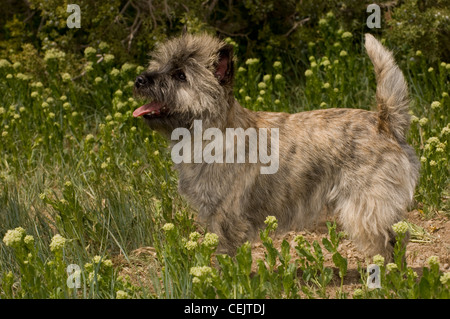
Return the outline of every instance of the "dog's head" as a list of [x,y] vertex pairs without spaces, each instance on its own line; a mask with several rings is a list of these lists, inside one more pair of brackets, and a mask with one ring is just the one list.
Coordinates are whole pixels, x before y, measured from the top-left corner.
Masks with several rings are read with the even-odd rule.
[[151,128],[161,132],[170,134],[172,130],[178,127],[191,128],[193,120],[200,119],[207,123],[216,124],[225,121],[228,107],[232,100],[234,67],[232,46],[226,43],[206,34],[198,35],[185,34],[180,37],[168,41],[151,54],[151,60],[146,71],[137,77],[135,81],[135,95],[148,100],[148,103],[140,107],[133,112],[134,117],[143,116],[147,123]]

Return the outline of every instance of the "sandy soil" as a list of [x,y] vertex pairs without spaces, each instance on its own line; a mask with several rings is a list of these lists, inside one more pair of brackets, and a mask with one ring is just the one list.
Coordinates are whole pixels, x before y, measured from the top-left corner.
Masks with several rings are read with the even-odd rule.
[[[423,240],[415,240],[414,238],[408,243],[406,257],[408,265],[421,276],[423,266],[425,266],[427,258],[434,255],[439,257],[442,271],[450,271],[450,220],[443,215],[439,215],[431,219],[426,220],[418,210],[409,212],[406,216],[406,220],[421,227],[427,232],[428,236]],[[156,266],[156,255],[155,250],[151,247],[143,247],[136,250],[130,254],[131,266],[121,255],[114,258],[116,265],[120,263],[122,275],[129,275],[132,281],[139,285],[152,286],[152,283],[149,277],[149,268],[154,274],[159,271]],[[363,284],[358,269],[358,264],[364,267],[373,262],[355,248],[351,241],[347,238],[342,238],[339,248],[339,251],[343,257],[347,258],[348,264],[347,276],[344,279],[343,291],[347,293],[350,299],[353,291],[357,288],[361,288]],[[283,236],[279,236],[274,239],[275,245],[278,249],[285,238],[291,245],[292,256],[297,256],[294,248],[296,244],[294,240],[295,236],[302,235],[305,239],[311,243],[316,239],[320,244],[323,237],[327,236],[327,229],[324,221],[313,229],[300,232],[289,232]],[[340,280],[337,267],[335,267],[330,254],[322,245],[326,266],[331,267],[334,272],[334,277],[327,289],[328,296],[333,299],[340,286]],[[252,249],[253,260],[264,259],[264,255],[265,249],[261,242],[253,242]],[[256,272],[256,261],[252,267]]]
[[[444,216],[437,216],[431,219],[426,220],[419,211],[415,210],[408,213],[405,217],[406,220],[414,224],[422,227],[428,234],[425,240],[417,240],[413,239],[408,243],[406,255],[407,264],[420,276],[428,258],[434,255],[439,257],[441,268],[444,271],[450,271],[450,220]],[[343,290],[351,295],[354,290],[362,286],[361,276],[358,270],[358,262],[363,268],[372,262],[355,248],[354,244],[347,238],[343,238],[339,246],[339,251],[344,258],[347,258],[348,264],[347,276],[344,279],[344,285]],[[323,237],[327,236],[327,228],[325,223],[321,223],[312,230],[288,233],[282,237],[277,237],[274,241],[275,247],[280,247],[281,242],[285,239],[290,243],[293,256],[296,254],[293,248],[296,244],[294,241],[295,236],[302,235],[305,239],[311,243],[316,239],[320,244]],[[334,272],[334,277],[327,291],[332,299],[335,295],[334,291],[340,288],[340,279],[338,273],[338,268],[334,266],[330,253],[321,245],[325,260],[325,265],[332,268]],[[254,243],[252,252],[254,260],[264,258],[264,248],[261,242]]]

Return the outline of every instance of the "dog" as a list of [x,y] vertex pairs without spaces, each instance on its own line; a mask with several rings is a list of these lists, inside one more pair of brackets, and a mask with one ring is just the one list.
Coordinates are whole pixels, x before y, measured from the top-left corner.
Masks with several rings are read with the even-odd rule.
[[[407,84],[391,53],[370,34],[365,34],[365,48],[374,66],[377,84],[376,96],[377,112],[358,109],[342,108],[324,109],[290,114],[278,112],[255,112],[242,107],[233,96],[235,60],[232,46],[209,34],[185,34],[164,43],[152,53],[148,68],[135,79],[135,94],[150,101],[133,112],[134,117],[142,116],[149,127],[170,139],[173,131],[179,128],[194,134],[194,123],[201,121],[201,134],[214,127],[224,132],[227,128],[268,129],[271,138],[277,129],[277,148],[271,152],[279,158],[277,170],[274,174],[262,174],[260,170],[265,164],[259,159],[256,163],[244,162],[178,162],[173,165],[179,175],[179,191],[198,212],[198,220],[220,237],[218,251],[233,254],[238,246],[256,237],[267,216],[272,215],[278,219],[279,231],[301,230],[315,222],[325,211],[335,214],[338,221],[359,249],[368,255],[380,254],[390,260],[396,237],[391,225],[401,220],[412,201],[419,174],[419,162],[413,148],[407,144],[406,137],[410,121]],[[245,158],[249,159],[249,149],[252,143],[245,139]],[[266,143],[271,148],[275,142],[271,139]],[[200,146],[203,150],[207,145],[204,140]],[[260,135],[256,143],[262,142]],[[176,142],[171,141],[172,149]],[[231,147],[236,148],[232,140]]]

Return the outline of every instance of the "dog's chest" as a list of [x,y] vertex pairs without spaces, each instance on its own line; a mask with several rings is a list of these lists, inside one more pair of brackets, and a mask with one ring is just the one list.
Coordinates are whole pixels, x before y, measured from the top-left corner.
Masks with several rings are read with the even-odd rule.
[[206,209],[209,211],[217,210],[220,206],[234,204],[239,200],[239,194],[242,194],[243,190],[246,186],[246,182],[249,172],[244,173],[245,169],[243,164],[206,164],[185,164],[177,165],[176,168],[179,172],[179,190],[180,194],[186,197],[190,203],[198,209]]

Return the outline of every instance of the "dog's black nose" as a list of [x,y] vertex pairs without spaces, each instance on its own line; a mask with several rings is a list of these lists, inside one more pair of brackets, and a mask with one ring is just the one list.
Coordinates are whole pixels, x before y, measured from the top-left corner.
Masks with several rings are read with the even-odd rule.
[[145,76],[141,75],[137,77],[135,81],[135,87],[138,88],[142,87],[143,86],[148,82]]

